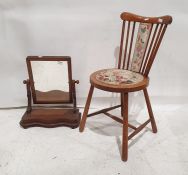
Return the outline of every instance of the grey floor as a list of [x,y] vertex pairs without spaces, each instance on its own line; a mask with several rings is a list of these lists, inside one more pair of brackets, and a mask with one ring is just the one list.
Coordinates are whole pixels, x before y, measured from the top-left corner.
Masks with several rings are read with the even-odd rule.
[[[25,109],[9,110],[0,110],[0,175],[71,175],[75,174],[80,175],[138,175],[188,175],[188,103],[178,100],[171,100],[163,102],[160,98],[159,101],[153,100],[153,108],[158,128],[158,134],[152,134],[150,125],[129,142],[129,157],[127,162],[122,162],[120,157],[121,149],[121,144],[122,130],[121,125],[102,115],[95,116],[87,120],[86,128],[83,133],[79,133],[78,129],[73,130],[65,127],[61,127],[50,129],[36,127],[24,130],[19,126],[19,122]],[[130,108],[130,122],[136,125],[143,122],[147,119],[147,112],[145,107],[132,105]],[[104,103],[96,103],[95,107],[90,111],[93,111],[100,107],[103,107]],[[116,109],[115,113],[120,112]]]

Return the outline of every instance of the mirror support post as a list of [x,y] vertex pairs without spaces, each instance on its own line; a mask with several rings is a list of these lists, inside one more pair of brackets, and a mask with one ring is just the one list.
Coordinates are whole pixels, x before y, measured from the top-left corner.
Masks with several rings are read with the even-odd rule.
[[25,80],[24,79],[23,83],[26,84],[27,94],[28,101],[27,112],[31,112],[32,109],[31,104],[31,96],[30,83],[29,79]]
[[76,112],[77,107],[76,94],[76,89],[75,84],[79,84],[79,80],[72,80],[72,86],[73,92],[72,90],[73,102],[74,112]]

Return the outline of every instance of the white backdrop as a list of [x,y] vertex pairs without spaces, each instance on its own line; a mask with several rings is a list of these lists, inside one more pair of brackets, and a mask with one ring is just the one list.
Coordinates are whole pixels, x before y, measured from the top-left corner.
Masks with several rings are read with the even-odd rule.
[[[22,81],[27,78],[27,73],[25,59],[27,55],[67,55],[72,57],[73,74],[73,78],[80,80],[80,85],[77,86],[78,97],[84,97],[87,95],[89,86],[89,74],[98,69],[112,67],[114,66],[120,39],[121,23],[119,16],[121,12],[127,11],[147,16],[157,16],[169,14],[173,16],[173,23],[168,28],[154,65],[150,74],[151,79],[149,91],[151,96],[188,96],[187,85],[188,87],[188,63],[187,59],[188,23],[188,12],[187,8],[188,4],[188,0],[141,0],[133,0],[135,1],[124,0],[66,0],[0,0],[0,94],[0,107],[26,105],[26,91]],[[109,94],[101,91],[97,91],[94,96],[108,96]]]

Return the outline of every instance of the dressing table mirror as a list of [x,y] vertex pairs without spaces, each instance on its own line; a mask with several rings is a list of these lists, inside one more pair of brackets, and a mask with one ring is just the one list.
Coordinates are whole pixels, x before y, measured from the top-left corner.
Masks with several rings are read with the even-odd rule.
[[28,102],[27,109],[22,118],[20,124],[23,128],[34,127],[32,126],[48,127],[67,126],[73,128],[78,127],[80,119],[80,115],[79,110],[76,103],[76,93],[75,84],[79,84],[79,80],[72,80],[71,58],[67,56],[45,56],[41,57],[37,56],[28,56],[26,59],[27,66],[29,78],[23,82],[26,86],[27,90],[27,96]]

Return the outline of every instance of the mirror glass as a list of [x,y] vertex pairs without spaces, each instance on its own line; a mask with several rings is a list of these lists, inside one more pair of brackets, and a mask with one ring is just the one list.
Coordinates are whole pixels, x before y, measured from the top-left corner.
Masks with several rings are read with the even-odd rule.
[[31,66],[33,78],[34,88],[35,89],[36,101],[40,103],[47,102],[65,102],[70,100],[69,89],[70,91],[69,82],[69,78],[68,61],[31,61]]

